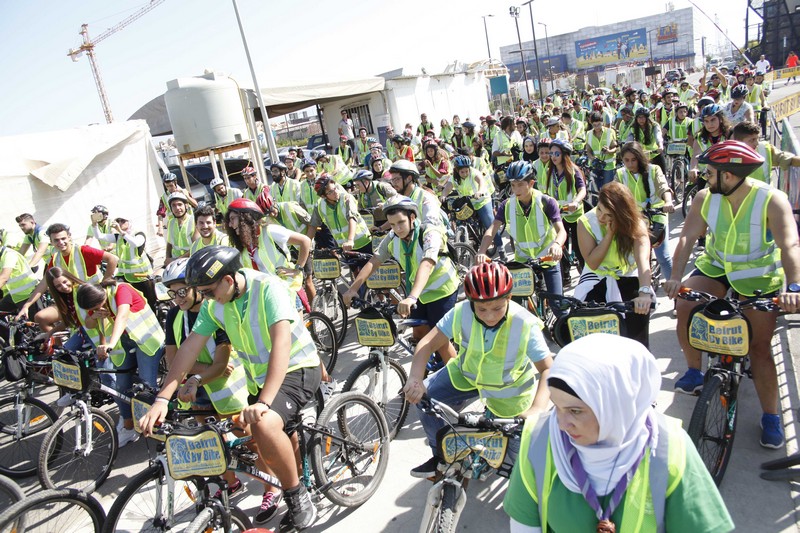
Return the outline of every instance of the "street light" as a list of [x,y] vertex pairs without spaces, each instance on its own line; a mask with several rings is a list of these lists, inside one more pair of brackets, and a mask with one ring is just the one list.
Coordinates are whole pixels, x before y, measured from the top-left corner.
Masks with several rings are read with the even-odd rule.
[[551,80],[551,92],[555,93],[554,84],[554,76],[552,64],[552,57],[550,52],[549,43],[547,24],[541,22],[537,23],[544,26],[545,30],[546,42],[546,46],[548,58],[548,69],[550,74]]
[[509,9],[510,16],[514,19],[517,33],[518,39],[519,50],[525,83],[527,99],[529,101],[531,100],[529,91],[528,82],[527,71],[523,52],[522,51],[521,39],[518,22],[520,8],[516,6],[511,6]]
[[492,60],[490,47],[489,43],[488,32],[486,21],[487,16],[488,17],[492,17],[495,15],[490,14],[488,15],[483,15],[482,17],[484,25],[486,42],[489,61],[490,66],[492,64]]
[[535,27],[532,12],[532,7],[531,5],[534,0],[529,0],[521,5],[528,5],[531,21],[532,33],[534,48],[534,52],[536,63],[536,67],[537,77],[539,85],[539,89],[540,105],[544,107],[543,91],[542,80],[540,70],[538,54],[536,40],[535,31]]

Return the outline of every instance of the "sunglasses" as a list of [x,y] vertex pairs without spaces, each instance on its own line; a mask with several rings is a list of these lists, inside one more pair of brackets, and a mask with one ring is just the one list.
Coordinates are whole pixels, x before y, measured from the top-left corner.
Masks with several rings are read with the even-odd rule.
[[560,157],[562,154],[562,152],[558,151],[552,151],[552,149],[549,153],[551,157]]
[[204,289],[197,289],[197,291],[202,297],[207,298],[211,297],[216,289],[217,288],[217,284],[215,284],[212,288]]
[[182,289],[172,290],[168,290],[167,293],[169,297],[173,299],[177,297],[184,298],[186,298],[188,294],[189,288],[180,288]]

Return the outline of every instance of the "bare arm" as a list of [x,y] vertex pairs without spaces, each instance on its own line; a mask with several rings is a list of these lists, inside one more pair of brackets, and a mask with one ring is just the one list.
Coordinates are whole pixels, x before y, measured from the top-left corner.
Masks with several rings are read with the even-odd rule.
[[298,254],[297,265],[301,268],[306,265],[311,249],[311,239],[305,235],[292,231],[289,236],[288,243],[298,247]]
[[606,235],[602,238],[600,243],[597,243],[594,238],[588,231],[582,223],[577,224],[578,232],[578,242],[581,253],[587,265],[593,270],[597,269],[605,258],[613,241],[615,233],[612,228],[608,228]]
[[[33,256],[29,261],[29,265],[33,266],[37,264],[42,258],[46,252],[48,248],[49,244],[48,242],[41,242],[38,247]],[[19,252],[23,255],[25,254],[22,251]]]
[[552,355],[549,355],[543,359],[534,363],[535,366],[540,375],[539,376],[536,393],[532,404],[528,410],[519,416],[526,418],[530,416],[540,414],[546,411],[549,405],[550,398],[550,394],[547,382],[550,369],[553,363]]
[[407,401],[415,404],[419,402],[426,390],[423,382],[426,364],[432,353],[445,347],[449,340],[438,328],[434,327],[418,344],[413,357],[409,378],[403,389]]
[[693,248],[699,237],[705,235],[707,229],[707,225],[701,214],[701,208],[705,198],[709,192],[707,188],[698,192],[692,204],[691,210],[687,216],[675,250],[673,254],[673,270],[671,279],[664,283],[664,290],[668,297],[674,299],[677,295],[685,269],[691,255]]
[[115,255],[108,252],[104,252],[102,260],[106,262],[106,269],[105,274],[103,279],[108,280],[113,278],[118,262],[118,257]]

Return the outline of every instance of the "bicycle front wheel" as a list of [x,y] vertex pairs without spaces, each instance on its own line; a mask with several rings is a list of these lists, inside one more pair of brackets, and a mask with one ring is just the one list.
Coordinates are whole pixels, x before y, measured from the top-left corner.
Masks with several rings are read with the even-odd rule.
[[682,202],[682,212],[684,219],[688,215],[694,198],[698,191],[698,187],[697,184],[688,184],[685,190]]
[[385,474],[389,459],[389,432],[385,418],[376,403],[365,395],[355,392],[346,392],[332,398],[326,406],[317,421],[318,430],[310,433],[311,441],[309,453],[317,487],[334,504],[345,507],[354,507],[360,505],[370,498],[378,488]]
[[127,532],[159,532],[184,529],[196,515],[197,488],[195,484],[188,480],[175,480],[174,491],[170,495],[167,479],[160,463],[155,463],[133,478],[115,500],[109,511],[103,529],[104,533]]
[[16,396],[3,399],[0,403],[0,474],[15,478],[31,476],[36,473],[39,460],[39,452],[48,430],[52,427],[58,417],[53,409],[43,402],[34,398],[23,398],[21,407],[21,416],[18,416],[18,401]]
[[0,514],[0,533],[22,532],[29,533],[51,533],[55,531],[62,533],[77,533],[100,532],[105,516],[103,509],[99,502],[90,495],[74,489],[63,489],[42,491],[13,505]]
[[685,167],[685,162],[681,160],[674,160],[670,174],[669,185],[673,192],[673,201],[676,203],[682,203],[684,195],[686,182]]
[[463,282],[463,281],[470,269],[475,263],[476,252],[470,245],[462,243],[454,243],[453,246],[455,250],[455,254],[456,258],[455,265],[459,278],[459,283]]
[[343,298],[337,289],[335,283],[331,282],[324,285],[322,289],[318,291],[312,303],[312,310],[320,313],[329,318],[336,328],[338,346],[342,346],[347,332],[348,322],[348,318],[347,309],[344,304]]
[[11,479],[5,476],[0,475],[0,509],[6,509],[12,505],[22,500],[25,496],[20,487]]
[[91,426],[92,451],[87,454],[87,447],[85,425],[87,423],[81,411],[75,410],[59,419],[48,432],[42,444],[39,456],[38,474],[41,485],[46,489],[67,488],[77,489],[90,493],[97,489],[107,478],[117,454],[118,441],[114,422],[108,414],[96,408],[91,408],[92,421]]
[[408,414],[409,405],[402,392],[407,380],[407,374],[401,365],[393,359],[388,358],[386,366],[386,384],[384,388],[384,368],[379,358],[371,357],[357,366],[351,373],[343,387],[343,392],[356,391],[364,394],[376,402],[383,412],[389,429],[390,438],[394,439],[402,426]]
[[[207,507],[200,511],[192,522],[185,528],[184,533],[195,533],[219,531],[224,531],[222,517],[213,508]],[[236,506],[230,506],[230,513],[231,517],[230,533],[242,533],[247,530],[252,528],[252,523],[244,512]]]
[[720,485],[728,464],[732,450],[737,420],[737,410],[735,384],[726,384],[725,378],[719,374],[713,374],[707,380],[696,404],[687,431],[716,484]]
[[305,315],[304,319],[306,327],[310,333],[315,345],[318,354],[323,363],[328,374],[332,375],[337,359],[339,346],[336,329],[333,323],[328,317],[321,313],[315,311]]

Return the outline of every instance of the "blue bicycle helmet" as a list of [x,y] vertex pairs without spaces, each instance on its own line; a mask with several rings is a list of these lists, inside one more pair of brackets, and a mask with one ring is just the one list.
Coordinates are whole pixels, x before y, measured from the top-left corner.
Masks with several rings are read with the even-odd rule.
[[721,106],[717,104],[712,104],[704,106],[700,114],[701,120],[707,117],[715,115],[721,112],[722,110]]
[[511,181],[524,180],[530,179],[534,177],[533,167],[528,161],[517,161],[510,164],[505,173],[507,179]]
[[568,155],[573,152],[573,147],[571,143],[562,139],[555,139],[550,143],[551,148],[556,146],[561,148],[562,152]]
[[453,159],[453,166],[456,168],[460,168],[471,167],[471,160],[468,156],[464,155],[459,155]]
[[178,282],[185,282],[185,277],[186,265],[189,261],[189,257],[183,257],[171,262],[165,269],[162,274],[162,284],[168,287],[172,284]]

